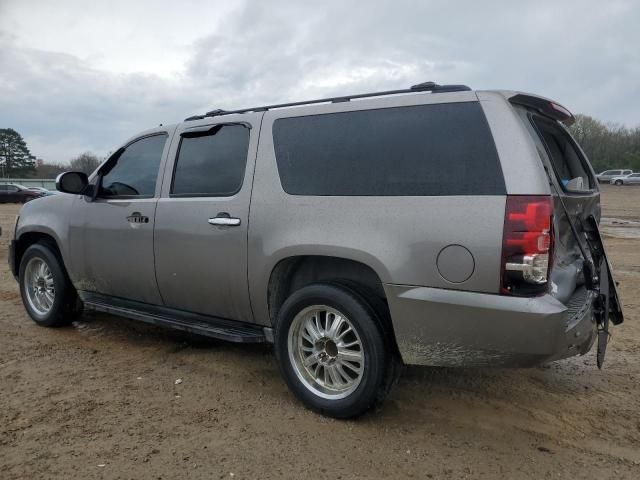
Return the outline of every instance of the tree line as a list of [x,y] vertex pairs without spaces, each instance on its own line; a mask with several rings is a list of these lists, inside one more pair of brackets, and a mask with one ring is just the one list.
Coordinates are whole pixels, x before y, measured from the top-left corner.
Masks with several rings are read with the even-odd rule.
[[[640,127],[630,128],[617,124],[604,123],[587,115],[577,114],[575,123],[570,127],[571,133],[589,158],[596,172],[615,168],[620,169],[625,168],[640,172]],[[53,178],[63,171],[70,170],[82,171],[88,174],[92,173],[102,160],[90,152],[83,153],[71,159],[68,164],[58,163],[44,163],[38,166],[35,160],[22,136],[14,128],[0,129],[0,178]]]
[[569,129],[574,137],[589,159],[595,171],[599,172],[609,169],[631,169],[640,172],[640,127],[630,128],[617,124],[606,124],[587,115],[577,114],[575,123]]
[[37,164],[35,156],[31,152],[22,136],[14,129],[0,129],[0,178],[54,178],[60,173],[71,170],[84,172],[88,174],[92,173],[101,162],[101,159],[91,152],[85,152],[71,159],[68,164],[60,163],[47,163]]

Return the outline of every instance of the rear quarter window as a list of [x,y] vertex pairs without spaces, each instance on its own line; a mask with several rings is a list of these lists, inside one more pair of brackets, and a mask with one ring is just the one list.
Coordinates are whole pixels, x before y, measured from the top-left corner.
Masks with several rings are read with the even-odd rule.
[[276,160],[284,192],[294,195],[369,196],[505,195],[506,191],[497,153],[485,116],[478,102],[464,102],[389,108],[276,119],[273,126],[273,132]]

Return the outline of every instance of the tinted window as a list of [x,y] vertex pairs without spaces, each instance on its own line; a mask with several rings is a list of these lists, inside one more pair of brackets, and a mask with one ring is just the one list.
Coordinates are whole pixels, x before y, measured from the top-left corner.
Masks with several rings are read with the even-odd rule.
[[240,125],[227,125],[215,127],[209,131],[197,136],[182,136],[175,167],[173,183],[171,193],[180,196],[229,196],[238,192],[241,187],[243,181],[249,142],[249,129]]
[[467,102],[392,108],[279,119],[275,121],[273,129],[276,158],[283,188],[288,194],[307,195],[415,195],[419,196],[440,195],[493,195],[505,193],[505,187],[494,143],[481,107],[478,102]]
[[127,146],[125,150],[111,169],[107,169],[102,181],[102,187],[100,192],[102,196],[153,196],[155,192],[156,181],[163,150],[167,137],[166,133],[140,139]]
[[0,185],[0,191],[7,191],[7,185]]
[[[578,150],[573,140],[567,131],[559,126],[557,122],[537,116],[532,116],[537,131],[546,147],[552,166],[560,182],[565,189],[572,191],[587,191],[593,188],[594,184],[585,160]],[[613,171],[617,173],[620,171]]]

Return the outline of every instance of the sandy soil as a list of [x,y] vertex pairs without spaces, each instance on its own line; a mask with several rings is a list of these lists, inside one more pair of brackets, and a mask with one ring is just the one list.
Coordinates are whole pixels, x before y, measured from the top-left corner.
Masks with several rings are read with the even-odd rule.
[[[196,339],[105,315],[88,316],[68,329],[44,329],[32,323],[23,310],[17,287],[3,259],[0,263],[0,478],[154,478],[394,478],[593,478],[640,479],[640,236],[631,222],[640,220],[640,187],[606,187],[603,194],[604,214],[611,221],[607,244],[617,273],[626,310],[626,324],[614,330],[604,370],[596,370],[594,353],[533,369],[469,369],[409,368],[382,409],[356,421],[334,421],[307,411],[293,398],[280,378],[270,348],[241,346]],[[0,223],[5,233],[0,239],[0,259],[6,258],[8,237],[18,206],[0,204]]]

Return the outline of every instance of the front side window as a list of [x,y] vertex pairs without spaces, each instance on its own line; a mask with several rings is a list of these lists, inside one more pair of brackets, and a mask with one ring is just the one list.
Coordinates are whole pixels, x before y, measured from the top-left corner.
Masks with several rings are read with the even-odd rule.
[[167,138],[166,133],[142,138],[128,145],[113,166],[107,167],[103,172],[102,185],[100,191],[100,196],[107,197],[133,196],[152,197],[155,193],[156,182],[163,151]]
[[231,196],[239,191],[243,182],[249,143],[249,129],[241,124],[217,125],[206,131],[193,134],[188,132],[183,133],[177,156],[171,192],[171,196]]
[[604,172],[600,175],[613,175],[615,172],[613,170],[609,170]]

